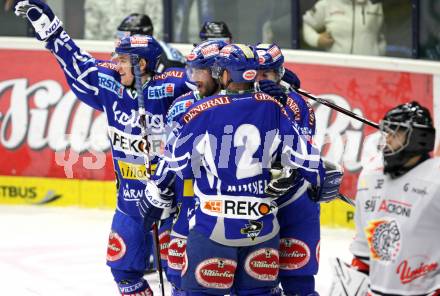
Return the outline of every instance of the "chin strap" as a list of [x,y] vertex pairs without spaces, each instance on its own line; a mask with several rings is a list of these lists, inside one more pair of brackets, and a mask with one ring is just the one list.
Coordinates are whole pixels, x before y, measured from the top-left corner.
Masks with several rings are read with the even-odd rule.
[[[403,175],[424,161],[430,158],[429,154],[425,153],[427,154],[420,154],[421,158],[414,164],[410,166],[405,166],[405,164],[401,165],[389,166],[385,165],[384,168],[384,173],[389,175],[392,179],[395,179]],[[402,155],[398,155],[390,156],[393,157],[397,157],[400,159],[405,159],[405,158],[409,160],[412,156],[413,157],[418,155],[407,155],[409,156]],[[391,161],[392,163],[392,159],[389,159],[389,163]],[[384,159],[389,158],[391,158],[389,157],[384,157],[386,158]]]

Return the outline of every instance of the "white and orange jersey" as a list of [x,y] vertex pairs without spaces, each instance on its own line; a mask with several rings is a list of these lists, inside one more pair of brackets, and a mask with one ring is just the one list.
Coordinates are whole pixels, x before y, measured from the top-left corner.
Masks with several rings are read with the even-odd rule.
[[355,221],[356,225],[356,235],[350,249],[355,256],[369,260],[370,270],[370,288],[372,295],[428,295],[440,288],[440,158],[433,158],[423,162],[399,178],[393,179],[383,173],[383,166],[376,160],[375,165],[365,168],[359,177],[356,201]]

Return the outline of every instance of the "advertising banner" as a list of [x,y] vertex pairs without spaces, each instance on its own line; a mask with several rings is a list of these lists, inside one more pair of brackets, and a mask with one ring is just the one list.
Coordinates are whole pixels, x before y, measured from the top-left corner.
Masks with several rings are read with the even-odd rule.
[[[53,188],[53,196],[71,186],[75,188],[74,182],[84,180],[107,181],[113,183],[114,175],[109,142],[107,138],[107,127],[105,115],[92,109],[79,101],[68,87],[64,75],[54,57],[48,51],[0,49],[0,98],[0,186],[9,186],[6,182],[12,182],[9,177],[17,177],[11,186],[21,186],[15,182],[27,180],[19,177],[56,178],[70,183],[61,189]],[[371,120],[378,122],[388,110],[398,104],[415,100],[433,110],[433,75],[394,71],[389,71],[332,66],[286,63],[287,67],[293,70],[301,78],[302,88],[316,95],[330,99],[336,104]],[[377,131],[345,115],[309,100],[316,111],[317,135],[314,140],[317,145],[322,146],[323,155],[343,165],[345,170],[342,192],[351,197],[355,196],[357,178],[363,163],[376,154],[380,135]],[[338,224],[344,225],[352,219],[352,210],[337,202],[323,207],[323,222],[341,220]],[[35,190],[41,193],[38,200],[51,200],[52,196],[46,195],[46,188]],[[5,203],[4,197],[9,194],[8,188],[0,192],[0,203]],[[92,53],[96,58],[108,59],[109,53]],[[81,195],[76,189],[69,190]],[[61,194],[66,199],[68,194]]]
[[[375,122],[379,122],[387,111],[399,104],[415,100],[432,111],[434,103],[433,94],[433,75],[404,72],[363,69],[345,67],[287,63],[287,67],[294,71],[301,79],[301,87],[317,96],[329,99],[335,104]],[[377,155],[381,136],[379,132],[373,128],[365,125],[356,120],[310,100],[315,110],[317,126],[316,136],[314,140],[317,145],[322,147],[322,155],[343,165],[345,173],[341,192],[352,198],[355,197],[357,179],[364,163],[369,161],[373,156]],[[351,207],[339,202],[333,202],[322,207],[322,220],[324,224],[331,224],[347,226],[352,225],[353,211]]]

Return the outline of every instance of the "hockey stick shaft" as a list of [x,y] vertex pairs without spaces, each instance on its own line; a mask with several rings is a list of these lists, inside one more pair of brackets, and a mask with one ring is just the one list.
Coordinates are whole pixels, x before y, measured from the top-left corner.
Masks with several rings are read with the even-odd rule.
[[[146,119],[146,112],[143,92],[142,81],[142,75],[139,62],[139,56],[131,56],[131,63],[134,68],[135,80],[135,86],[137,94],[138,110],[139,114],[139,118],[141,129],[141,135],[144,142],[143,153],[147,176],[150,177],[150,164],[147,134]],[[157,270],[159,274],[159,286],[161,290],[161,295],[165,296],[164,287],[163,270],[161,260],[160,247],[160,243],[157,223],[154,223],[152,228],[153,232],[153,239],[155,251],[155,255],[157,264]]]
[[149,151],[147,135],[146,116],[147,116],[146,112],[143,92],[142,81],[142,76],[139,61],[139,57],[135,56],[131,56],[131,62],[134,68],[135,80],[135,86],[137,95],[138,109],[139,117],[139,121],[141,128],[141,135],[144,142],[143,151],[143,155],[146,168],[146,173],[149,178],[150,174],[150,166]]
[[317,97],[306,91],[302,89],[298,88],[294,88],[294,90],[298,93],[319,103],[327,106],[331,108],[348,116],[357,120],[374,128],[379,129],[379,124],[363,117],[351,111],[345,109],[335,104],[327,99]]
[[345,195],[341,193],[339,193],[338,198],[339,199],[344,202],[354,207],[355,207],[355,203],[352,199]]
[[152,228],[153,234],[153,238],[154,244],[155,254],[157,265],[157,269],[159,276],[159,287],[161,291],[161,296],[165,296],[164,287],[163,269],[161,259],[160,248],[159,232],[158,228],[157,223],[154,223]]

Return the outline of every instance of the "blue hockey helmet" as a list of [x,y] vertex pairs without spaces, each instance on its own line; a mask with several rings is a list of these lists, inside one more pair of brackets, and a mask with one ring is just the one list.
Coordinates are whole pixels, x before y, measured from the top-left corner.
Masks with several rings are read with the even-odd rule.
[[215,59],[218,55],[223,47],[227,45],[227,43],[223,41],[219,40],[209,40],[205,41],[194,47],[190,54],[186,56],[188,66],[194,68],[209,68],[213,66]]
[[255,49],[258,55],[259,67],[257,68],[263,70],[270,69],[277,70],[283,67],[284,57],[279,46],[273,43],[271,44],[264,44],[260,43],[255,46]]
[[216,57],[213,69],[212,77],[219,80],[221,73],[225,70],[227,70],[231,76],[231,81],[240,83],[245,82],[254,82],[256,77],[258,65],[258,57],[255,51],[255,49],[243,44],[229,44],[221,49],[220,54]]
[[146,35],[135,35],[133,36],[127,36],[118,41],[115,50],[118,55],[125,54],[136,57],[145,59],[148,61],[147,70],[153,73],[159,60],[159,58],[163,51],[160,45],[154,37]]

